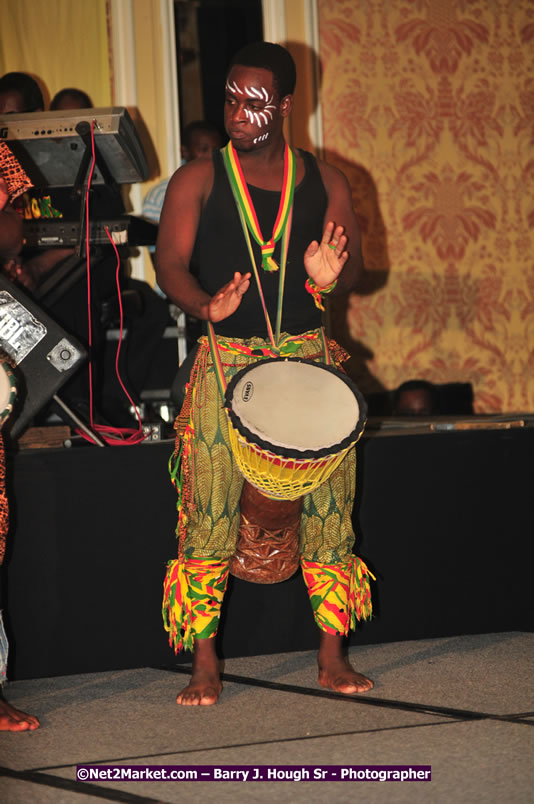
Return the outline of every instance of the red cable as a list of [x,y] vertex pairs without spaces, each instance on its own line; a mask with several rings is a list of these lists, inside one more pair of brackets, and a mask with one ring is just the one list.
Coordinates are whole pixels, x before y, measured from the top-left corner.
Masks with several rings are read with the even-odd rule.
[[[104,228],[116,255],[116,283],[120,313],[120,331],[118,344],[116,352],[115,366],[116,376],[123,391],[130,403],[134,407],[138,423],[138,428],[119,428],[95,424],[93,416],[93,392],[92,369],[92,326],[91,301],[90,248],[89,194],[96,160],[94,137],[94,126],[95,122],[93,119],[91,127],[92,158],[87,185],[85,202],[86,238],[87,295],[88,307],[89,381],[89,392],[90,426],[101,438],[104,442],[111,446],[137,444],[145,440],[147,436],[142,432],[142,423],[139,412],[124,384],[120,375],[119,366],[119,359],[123,333],[123,310],[120,289],[120,255],[107,227]],[[96,442],[81,430],[77,428],[76,432],[92,444]]]

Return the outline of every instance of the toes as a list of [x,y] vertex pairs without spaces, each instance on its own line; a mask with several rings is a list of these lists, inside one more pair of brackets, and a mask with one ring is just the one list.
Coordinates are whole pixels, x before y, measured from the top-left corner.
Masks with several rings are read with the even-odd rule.
[[7,720],[0,723],[0,731],[12,731],[17,732],[29,730],[31,728],[30,724],[26,721],[22,721],[11,719],[12,720]]
[[217,701],[220,693],[214,688],[211,687],[203,690],[184,690],[177,696],[176,701],[177,704],[187,706],[207,706],[215,704]]
[[198,705],[199,701],[198,696],[190,693],[188,694],[184,694],[178,695],[176,699],[176,703],[180,705],[189,706]]
[[356,674],[348,677],[342,674],[330,677],[328,676],[319,677],[319,684],[341,694],[348,695],[365,692],[373,688],[374,684],[371,680],[363,676]]
[[10,706],[5,715],[4,713],[0,718],[0,731],[19,731],[34,730],[38,728],[40,724],[38,719],[34,716],[28,715]]
[[199,703],[200,705],[207,706],[212,705],[216,703],[218,699],[218,697],[215,693],[214,695],[205,695],[200,699]]
[[347,694],[362,693],[371,689],[374,685],[370,679],[364,678],[360,680],[349,680],[341,678],[335,681],[337,691]]
[[25,729],[34,730],[40,726],[40,722],[36,717],[29,715],[25,715],[22,720],[25,725]]
[[356,683],[345,679],[340,678],[335,680],[333,686],[336,691],[345,694],[352,694],[364,691],[364,688],[360,685]]
[[200,705],[207,706],[215,704],[217,701],[220,693],[221,692],[212,686],[204,691],[199,700]]

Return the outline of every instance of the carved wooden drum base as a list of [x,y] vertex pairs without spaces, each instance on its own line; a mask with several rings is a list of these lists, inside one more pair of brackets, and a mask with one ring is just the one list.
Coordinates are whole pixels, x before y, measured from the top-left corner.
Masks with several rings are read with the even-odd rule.
[[302,497],[295,500],[274,500],[267,497],[245,480],[240,502],[241,520],[238,535],[236,550],[230,561],[230,573],[236,577],[251,582],[267,584],[281,582],[291,577],[299,567],[299,539]]

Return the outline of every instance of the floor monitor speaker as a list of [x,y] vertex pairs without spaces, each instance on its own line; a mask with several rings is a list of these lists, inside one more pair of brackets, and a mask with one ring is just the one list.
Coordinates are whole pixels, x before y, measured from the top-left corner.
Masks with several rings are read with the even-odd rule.
[[20,434],[44,405],[56,394],[59,389],[78,369],[87,357],[86,349],[54,321],[19,287],[0,275],[0,347],[14,362],[18,376],[18,391],[16,409],[5,427],[12,436]]

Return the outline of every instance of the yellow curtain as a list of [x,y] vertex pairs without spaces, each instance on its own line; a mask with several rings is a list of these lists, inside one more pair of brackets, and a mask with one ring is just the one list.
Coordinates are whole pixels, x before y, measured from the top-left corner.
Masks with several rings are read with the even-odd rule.
[[54,93],[66,87],[74,87],[87,92],[96,107],[111,105],[111,89],[106,0],[0,0],[0,75],[13,71],[27,72],[38,80],[45,96],[46,109]]
[[318,0],[325,149],[328,159],[348,175],[363,234],[365,259],[370,271],[368,293],[351,297],[345,309],[334,308],[334,325],[360,365],[353,371],[363,390],[393,389],[406,379],[423,378],[436,382],[472,382],[477,412],[534,411],[534,263],[532,258],[534,211],[534,83],[534,26],[531,0],[500,4],[489,0],[467,3],[457,0],[386,0],[364,4],[341,0]]

